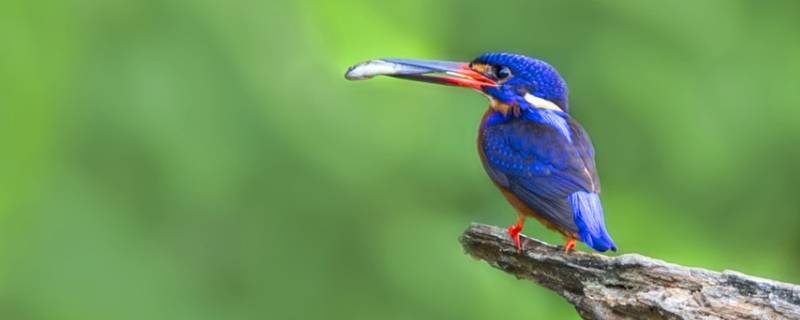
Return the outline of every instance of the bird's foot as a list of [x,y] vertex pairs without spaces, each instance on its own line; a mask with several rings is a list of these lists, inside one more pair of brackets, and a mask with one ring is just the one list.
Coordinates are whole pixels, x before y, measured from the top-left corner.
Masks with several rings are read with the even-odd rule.
[[520,237],[521,229],[523,229],[518,226],[520,225],[513,225],[508,228],[508,230],[509,236],[512,238],[518,251],[521,251],[521,241]]
[[574,250],[576,246],[576,239],[569,239],[565,245],[564,249],[564,253],[567,254]]
[[523,217],[520,217],[516,225],[511,225],[513,226],[508,227],[508,232],[509,236],[513,239],[518,252],[521,252],[522,248],[521,247],[521,243],[520,234],[523,228],[525,222]]

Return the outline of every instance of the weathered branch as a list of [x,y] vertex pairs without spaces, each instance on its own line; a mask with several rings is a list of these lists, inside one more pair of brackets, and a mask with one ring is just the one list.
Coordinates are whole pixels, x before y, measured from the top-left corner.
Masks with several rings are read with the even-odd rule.
[[635,254],[626,254],[615,257],[575,251],[565,255],[563,249],[534,239],[523,238],[523,252],[518,252],[504,229],[493,226],[473,224],[462,235],[461,242],[467,253],[521,279],[528,279],[557,293],[573,304],[582,318],[587,319],[800,319],[800,286],[754,277],[731,271],[718,272],[681,266]]

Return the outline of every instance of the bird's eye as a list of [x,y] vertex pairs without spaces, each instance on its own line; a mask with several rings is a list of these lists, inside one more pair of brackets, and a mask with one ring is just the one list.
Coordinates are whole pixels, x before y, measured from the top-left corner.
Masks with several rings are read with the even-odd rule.
[[497,67],[495,71],[495,76],[496,74],[497,79],[501,80],[511,76],[511,72],[509,68],[504,66],[500,67]]

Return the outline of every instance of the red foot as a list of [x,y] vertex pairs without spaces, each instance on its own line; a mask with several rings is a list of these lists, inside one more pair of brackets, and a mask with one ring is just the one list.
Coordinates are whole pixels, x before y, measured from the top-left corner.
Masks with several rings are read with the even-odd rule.
[[520,234],[524,226],[525,221],[524,217],[520,216],[516,225],[513,225],[508,228],[508,232],[510,237],[514,240],[516,247],[518,251],[521,251],[521,245]]
[[575,249],[576,245],[576,239],[569,239],[565,245],[564,252],[566,254],[567,254]]

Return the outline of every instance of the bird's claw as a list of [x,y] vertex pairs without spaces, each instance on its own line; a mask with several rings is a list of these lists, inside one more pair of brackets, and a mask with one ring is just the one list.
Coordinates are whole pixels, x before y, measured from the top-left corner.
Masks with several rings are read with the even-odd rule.
[[564,254],[568,254],[575,249],[577,242],[576,244],[576,239],[569,239],[565,245],[564,250]]
[[510,237],[511,237],[514,242],[518,252],[521,252],[521,242],[520,235],[522,228],[523,227],[518,224],[517,225],[513,225],[508,228],[508,232]]

